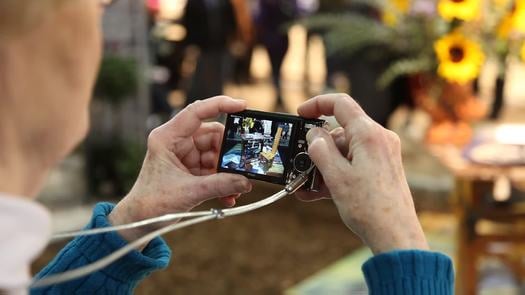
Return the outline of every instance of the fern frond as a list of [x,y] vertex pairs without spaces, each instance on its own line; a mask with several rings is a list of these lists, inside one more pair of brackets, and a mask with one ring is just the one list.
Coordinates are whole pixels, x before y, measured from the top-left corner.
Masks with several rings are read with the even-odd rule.
[[389,66],[379,78],[377,82],[379,87],[384,88],[388,87],[395,79],[403,75],[413,74],[432,70],[434,66],[432,60],[426,57],[422,57],[418,58],[401,59],[394,62]]
[[347,56],[351,56],[361,49],[371,46],[387,46],[395,40],[395,33],[392,28],[388,27],[374,19],[353,13],[346,14],[323,14],[312,17],[303,23],[308,27],[314,29],[318,29],[325,30],[325,39],[327,47],[327,51],[329,55],[341,53]]

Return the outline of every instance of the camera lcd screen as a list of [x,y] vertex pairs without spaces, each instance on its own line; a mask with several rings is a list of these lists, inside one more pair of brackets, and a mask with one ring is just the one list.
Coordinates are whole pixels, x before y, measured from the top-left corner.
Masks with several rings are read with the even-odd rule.
[[293,132],[296,121],[281,117],[275,117],[258,115],[254,112],[251,113],[248,112],[239,114],[232,114],[228,116],[219,163],[219,170],[243,174],[248,174],[264,180],[268,180],[277,183],[284,183],[285,176],[290,164],[291,151],[293,140]]

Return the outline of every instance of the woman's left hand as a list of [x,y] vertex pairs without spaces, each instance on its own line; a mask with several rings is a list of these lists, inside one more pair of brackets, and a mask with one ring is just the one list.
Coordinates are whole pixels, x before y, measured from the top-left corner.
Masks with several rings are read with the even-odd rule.
[[[148,139],[148,150],[141,170],[137,180],[129,194],[119,202],[109,216],[110,222],[114,225],[124,224],[170,213],[186,212],[207,200],[218,198],[228,207],[234,206],[236,198],[241,194],[251,191],[252,186],[248,179],[240,175],[221,173],[216,172],[224,128],[222,124],[215,122],[204,122],[223,113],[232,113],[242,111],[246,108],[246,102],[242,100],[237,100],[224,96],[218,96],[201,101],[197,101],[187,107],[168,122],[152,131]],[[133,241],[159,226],[142,228],[121,231],[120,234],[129,241]]]

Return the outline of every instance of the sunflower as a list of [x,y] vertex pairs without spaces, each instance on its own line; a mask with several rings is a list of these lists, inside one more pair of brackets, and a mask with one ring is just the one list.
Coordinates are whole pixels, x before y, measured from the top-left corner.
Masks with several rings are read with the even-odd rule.
[[409,11],[411,4],[411,0],[391,0],[389,1],[392,7],[393,7],[400,12],[405,13],[406,13]]
[[444,36],[435,42],[434,47],[439,63],[438,70],[438,74],[447,80],[463,84],[472,80],[478,76],[482,64],[484,60],[484,55],[478,43],[475,42],[467,38],[462,34],[458,32],[454,32]]
[[514,32],[521,33],[525,33],[525,0],[516,0],[513,4],[510,10],[503,18],[497,30],[498,37],[503,39],[508,38],[510,34]]
[[497,29],[497,36],[501,39],[505,39],[509,37],[511,30],[512,32],[513,23],[513,19],[511,14],[504,16],[502,20]]
[[479,16],[480,12],[480,0],[439,0],[437,9],[439,13],[445,20],[450,21],[456,19],[467,21],[474,20]]
[[513,20],[513,29],[518,32],[523,33],[525,33],[525,0],[516,0],[516,1],[511,12]]

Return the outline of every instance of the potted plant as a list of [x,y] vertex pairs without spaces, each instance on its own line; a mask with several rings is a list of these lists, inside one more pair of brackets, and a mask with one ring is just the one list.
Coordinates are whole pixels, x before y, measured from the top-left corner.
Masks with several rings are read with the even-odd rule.
[[136,93],[138,86],[138,71],[136,62],[130,58],[113,55],[107,55],[103,59],[94,91],[95,95],[93,121],[94,127],[85,144],[85,150],[87,162],[87,173],[90,192],[96,195],[113,196],[120,196],[130,189],[140,169],[145,150],[144,143],[129,138],[125,138],[122,134],[122,121],[120,108]]

